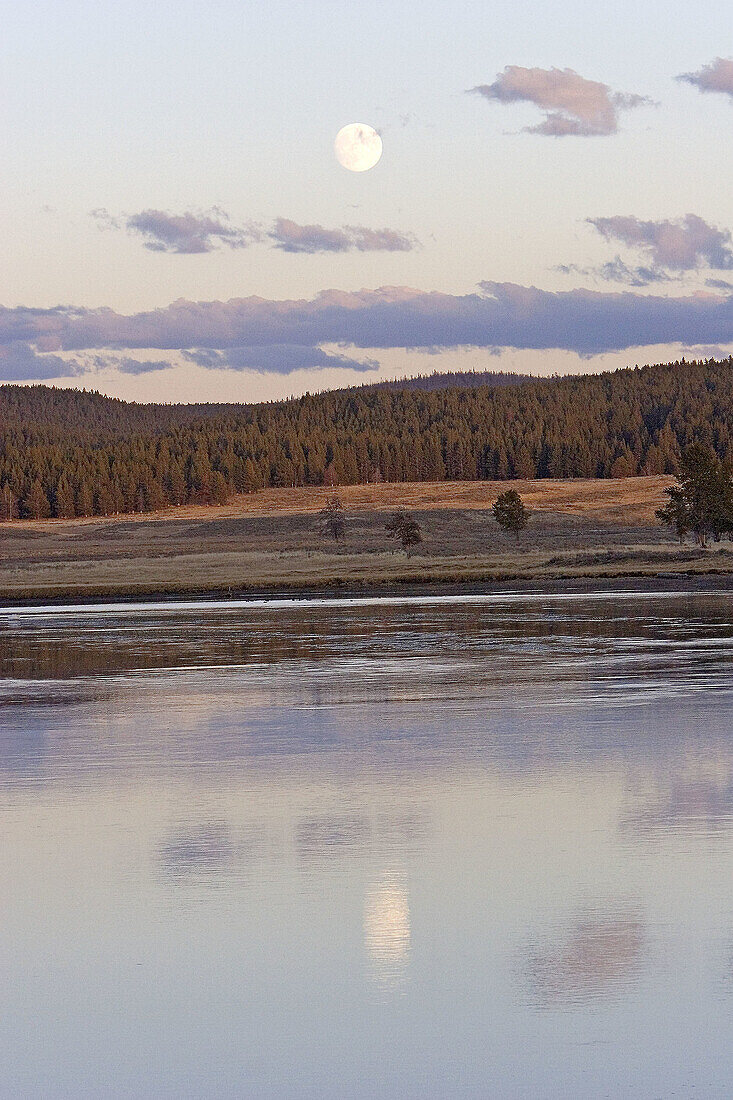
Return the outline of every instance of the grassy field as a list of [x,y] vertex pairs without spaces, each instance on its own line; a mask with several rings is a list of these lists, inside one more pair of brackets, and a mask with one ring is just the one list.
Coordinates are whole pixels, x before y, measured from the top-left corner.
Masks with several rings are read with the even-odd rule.
[[[465,583],[574,577],[654,576],[660,573],[733,572],[733,545],[724,542],[706,552],[676,543],[654,518],[669,477],[620,479],[513,482],[533,514],[519,542],[501,532],[490,513],[491,504],[508,483],[473,482],[348,486],[337,490],[347,516],[347,538],[338,547],[323,538],[316,515],[332,491],[323,489],[272,490],[235,498],[224,507],[177,507],[153,514],[107,518],[0,523],[0,600],[236,592],[450,582]],[[410,557],[392,547],[383,526],[390,512],[400,506],[408,507],[422,525],[424,541]]]

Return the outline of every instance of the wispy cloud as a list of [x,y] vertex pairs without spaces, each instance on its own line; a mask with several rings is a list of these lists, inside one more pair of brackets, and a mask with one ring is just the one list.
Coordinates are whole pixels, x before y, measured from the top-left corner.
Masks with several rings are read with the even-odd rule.
[[629,265],[618,255],[611,260],[596,266],[586,266],[575,264],[566,264],[556,265],[554,270],[566,275],[577,275],[586,278],[600,279],[606,282],[622,283],[628,286],[639,288],[655,283],[673,282],[673,277],[659,268],[641,265]]
[[160,360],[139,360],[124,356],[126,357],[107,358],[105,366],[114,368],[125,374],[137,375],[170,369],[172,365],[170,361]]
[[689,83],[697,87],[699,91],[706,93],[721,93],[733,98],[733,59],[718,57],[711,62],[695,72],[681,74],[676,78],[680,81]]
[[145,248],[151,251],[184,254],[194,254],[209,253],[223,246],[233,249],[245,248],[255,240],[260,239],[260,232],[255,226],[239,227],[232,224],[227,214],[218,207],[203,213],[187,212],[177,215],[161,210],[149,209],[119,218],[113,217],[104,209],[94,210],[91,215],[101,224],[111,228],[123,228],[142,237]]
[[684,217],[674,220],[644,220],[631,216],[619,216],[586,219],[607,241],[617,241],[646,254],[651,262],[649,282],[664,275],[664,271],[691,271],[704,267],[716,270],[733,270],[733,243],[730,231],[713,226],[697,215],[687,213]]
[[346,231],[349,235],[355,250],[362,252],[378,251],[399,252],[410,251],[419,245],[413,234],[405,234],[389,228],[373,229],[361,226],[345,226]]
[[319,225],[301,225],[289,219],[278,218],[267,235],[275,242],[274,246],[282,251],[294,253],[348,252],[353,244],[344,229],[328,229]]
[[267,235],[275,242],[275,247],[283,251],[297,253],[340,252],[356,251],[363,252],[375,251],[402,252],[411,250],[418,244],[414,237],[389,228],[373,229],[362,226],[347,226],[337,229],[329,229],[318,224],[302,225],[286,218],[278,218]]
[[476,86],[469,91],[505,105],[522,101],[532,103],[545,112],[544,120],[536,125],[525,128],[525,132],[557,137],[572,136],[607,136],[617,132],[619,112],[652,103],[649,99],[640,95],[615,92],[607,85],[600,82],[586,79],[570,68],[558,69],[527,68],[511,65],[500,72],[493,83]]
[[280,216],[270,227],[252,221],[245,226],[234,226],[226,212],[217,207],[205,213],[186,212],[177,216],[165,211],[150,209],[134,214],[114,217],[104,208],[91,212],[99,224],[106,228],[124,229],[143,238],[144,247],[151,251],[182,254],[210,253],[223,247],[240,249],[259,242],[271,242],[271,247],[290,253],[331,253],[383,251],[390,252],[407,252],[419,245],[414,235],[388,228],[374,229],[365,226],[351,225],[331,229],[318,224],[304,225]]
[[361,372],[379,369],[379,363],[374,359],[357,360],[347,356],[327,352],[320,347],[297,344],[271,344],[262,346],[246,346],[229,348],[223,351],[212,349],[197,349],[182,352],[185,359],[207,369],[250,370],[266,373],[286,374],[305,369],[339,368]]

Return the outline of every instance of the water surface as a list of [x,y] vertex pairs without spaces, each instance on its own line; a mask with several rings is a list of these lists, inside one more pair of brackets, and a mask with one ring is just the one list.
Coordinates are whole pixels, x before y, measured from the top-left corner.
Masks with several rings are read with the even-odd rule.
[[590,595],[184,603],[0,610],[0,1066],[0,1095],[11,1097],[729,1097],[733,1063],[733,629],[730,594],[621,592]]

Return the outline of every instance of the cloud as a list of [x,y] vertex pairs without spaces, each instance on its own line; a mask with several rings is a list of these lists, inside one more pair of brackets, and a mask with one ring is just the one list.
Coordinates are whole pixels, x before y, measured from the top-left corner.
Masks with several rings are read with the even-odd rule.
[[355,249],[362,252],[373,251],[411,251],[416,245],[418,241],[410,234],[404,234],[388,228],[372,229],[360,226],[347,226],[346,230],[350,235]]
[[729,358],[730,354],[730,350],[718,345],[696,345],[691,347],[682,347],[680,353],[684,358],[723,360]]
[[258,235],[254,228],[243,228],[232,225],[225,212],[216,207],[207,213],[199,214],[188,212],[181,215],[174,215],[161,210],[149,209],[127,217],[124,224],[128,230],[140,234],[144,239],[144,247],[152,251],[186,254],[210,253],[222,245],[234,249],[240,249],[248,246]]
[[364,348],[480,347],[484,348],[563,349],[587,356],[649,345],[677,343],[688,345],[733,343],[733,295],[711,291],[675,296],[586,290],[549,291],[512,284],[486,281],[473,294],[455,295],[396,287],[348,292],[327,289],[312,299],[270,300],[256,297],[206,302],[179,300],[166,307],[126,316],[108,308],[89,309],[60,306],[48,309],[0,307],[0,347],[23,341],[44,352],[95,350],[101,353],[139,349],[173,350],[210,349],[245,355],[233,349],[247,349],[263,361],[263,349],[286,345],[315,350],[325,343]]
[[113,367],[125,374],[136,375],[170,369],[172,365],[169,361],[159,360],[152,361],[148,360],[138,360],[127,357],[108,360],[107,365]]
[[525,132],[557,137],[570,136],[607,136],[617,132],[619,112],[651,103],[649,99],[639,95],[614,92],[605,84],[584,78],[572,69],[557,69],[527,68],[509,65],[503,70],[492,84],[476,86],[469,91],[487,99],[504,104],[519,102],[533,103],[545,112],[545,119],[537,125],[525,128]]
[[346,356],[329,353],[318,347],[298,344],[274,344],[261,346],[236,347],[221,351],[210,349],[197,349],[183,352],[183,358],[198,365],[210,369],[250,370],[269,373],[289,374],[297,370],[321,368],[337,368],[358,371],[378,370],[380,364],[374,359],[356,360]]
[[697,72],[681,74],[676,78],[680,81],[689,83],[695,86],[703,93],[709,92],[725,94],[733,98],[733,59],[728,59],[717,57],[710,63],[704,66]]
[[13,341],[0,347],[0,382],[41,381],[63,377],[72,377],[82,372],[78,363],[66,360],[58,356],[39,354],[30,344],[19,341]]
[[564,274],[573,274],[598,278],[605,281],[622,283],[634,287],[642,287],[654,283],[663,283],[672,281],[672,277],[667,273],[657,268],[645,266],[630,266],[617,255],[614,259],[595,267],[583,267],[579,265],[557,265],[554,269]]
[[712,226],[699,216],[689,213],[682,218],[674,220],[644,221],[632,216],[618,216],[586,219],[607,241],[618,241],[646,253],[652,262],[651,268],[644,269],[651,275],[646,281],[664,279],[663,269],[675,271],[691,271],[703,266],[718,270],[733,270],[733,251],[730,231]]
[[278,218],[268,235],[275,243],[275,247],[283,251],[294,253],[341,252],[349,251],[352,243],[345,231],[338,229],[329,230],[319,225],[300,225],[288,219]]
[[319,225],[301,225],[289,219],[278,218],[267,235],[275,242],[274,247],[283,251],[293,253],[343,252],[354,251],[411,251],[417,243],[413,236],[390,229],[372,229],[361,226],[347,226],[337,229],[329,229]]
[[254,221],[243,227],[234,225],[226,213],[218,207],[202,215],[190,212],[179,215],[152,209],[116,218],[102,207],[91,212],[101,227],[123,229],[143,237],[145,248],[152,251],[179,254],[193,254],[210,253],[224,246],[233,249],[245,248],[254,243],[272,241],[272,247],[288,253],[322,253],[385,251],[390,252],[410,251],[419,244],[414,236],[390,228],[373,229],[363,226],[348,226],[332,229],[316,224],[303,225],[282,217],[277,218],[269,229]]

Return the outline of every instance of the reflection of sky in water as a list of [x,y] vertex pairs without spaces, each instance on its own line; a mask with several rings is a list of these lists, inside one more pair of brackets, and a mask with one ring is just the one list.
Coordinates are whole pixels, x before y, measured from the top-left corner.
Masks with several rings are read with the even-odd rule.
[[366,602],[247,608],[0,615],[0,821],[0,927],[2,1096],[203,1095],[359,1097],[726,1095],[733,1061],[725,1022],[732,1006],[733,866],[732,618],[729,596]]

